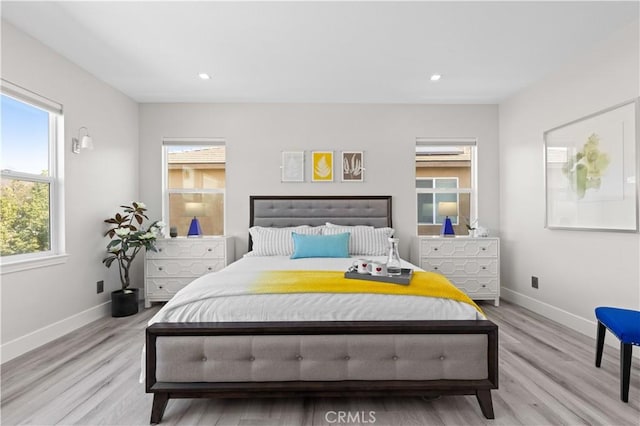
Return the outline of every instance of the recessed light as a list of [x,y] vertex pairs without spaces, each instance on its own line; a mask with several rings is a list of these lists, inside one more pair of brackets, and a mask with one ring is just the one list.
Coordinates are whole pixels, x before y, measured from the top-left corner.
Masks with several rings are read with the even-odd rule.
[[205,73],[199,73],[198,75],[200,79],[204,80],[208,80],[212,78],[211,77],[209,74]]
[[432,76],[431,74],[430,80],[433,81],[437,81],[441,79],[441,75],[439,74],[433,74]]

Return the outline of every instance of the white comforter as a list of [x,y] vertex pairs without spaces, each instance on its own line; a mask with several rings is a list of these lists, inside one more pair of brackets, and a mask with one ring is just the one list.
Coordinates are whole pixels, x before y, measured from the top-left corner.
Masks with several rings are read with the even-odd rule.
[[[452,300],[428,297],[375,294],[343,294],[321,293],[289,294],[270,294],[221,296],[230,291],[223,291],[227,274],[266,270],[331,270],[346,271],[356,258],[325,258],[291,259],[285,256],[247,257],[233,263],[221,271],[205,275],[197,279],[181,290],[149,321],[149,325],[159,322],[235,322],[264,321],[338,321],[367,320],[436,320],[440,319],[461,320],[486,319],[475,308],[468,304]],[[142,348],[140,383],[144,383],[145,371],[145,352]],[[422,270],[416,266],[403,260],[403,267]],[[385,261],[386,257],[367,256],[372,260]]]
[[[227,283],[238,281],[228,279],[229,274],[266,270],[331,270],[346,271],[356,258],[326,258],[290,259],[284,256],[245,257],[219,272],[208,274],[197,279],[180,291],[149,321],[149,325],[158,322],[237,322],[260,321],[341,321],[364,320],[435,320],[439,319],[462,320],[485,319],[472,305],[452,300],[426,297],[373,294],[298,293],[290,294],[236,294],[225,287]],[[403,266],[419,270],[415,265],[404,261]],[[384,261],[385,257],[368,257]]]

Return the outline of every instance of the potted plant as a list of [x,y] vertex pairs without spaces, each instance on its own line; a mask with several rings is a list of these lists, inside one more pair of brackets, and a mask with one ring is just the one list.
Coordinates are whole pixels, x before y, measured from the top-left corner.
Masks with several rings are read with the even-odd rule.
[[130,288],[130,268],[137,254],[143,249],[156,251],[155,242],[164,225],[162,221],[155,221],[145,229],[143,225],[144,219],[149,220],[146,214],[146,205],[141,202],[132,202],[132,204],[120,206],[124,211],[104,221],[111,226],[104,235],[110,238],[107,248],[108,255],[103,260],[104,265],[109,268],[117,260],[122,288],[111,293],[112,305],[112,317],[118,317],[132,315],[138,312],[138,288]]

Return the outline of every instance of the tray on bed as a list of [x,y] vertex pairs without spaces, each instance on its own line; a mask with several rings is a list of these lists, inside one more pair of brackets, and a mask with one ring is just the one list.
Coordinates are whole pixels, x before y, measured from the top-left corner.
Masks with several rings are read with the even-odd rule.
[[401,274],[397,276],[374,276],[369,273],[363,274],[353,271],[347,271],[344,273],[344,277],[350,279],[357,279],[373,281],[390,283],[404,285],[408,285],[410,282],[413,273],[413,269],[401,268]]

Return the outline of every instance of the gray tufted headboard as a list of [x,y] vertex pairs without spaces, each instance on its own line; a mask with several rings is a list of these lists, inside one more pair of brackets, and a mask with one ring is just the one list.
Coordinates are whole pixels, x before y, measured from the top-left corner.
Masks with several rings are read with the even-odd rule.
[[[341,225],[366,225],[378,227],[392,227],[392,196],[250,196],[250,226],[283,227],[304,225],[319,226],[329,222]],[[250,238],[249,243],[249,250],[251,250],[252,243]]]

